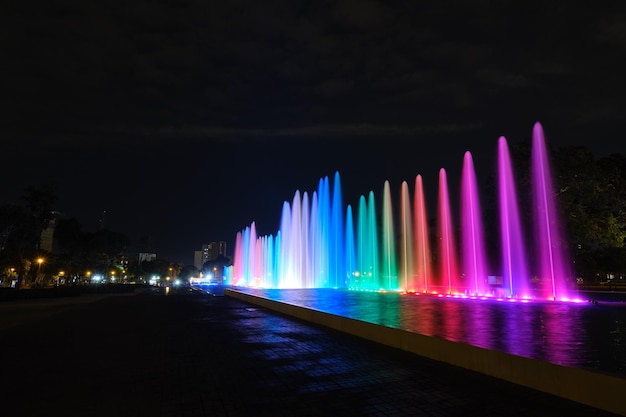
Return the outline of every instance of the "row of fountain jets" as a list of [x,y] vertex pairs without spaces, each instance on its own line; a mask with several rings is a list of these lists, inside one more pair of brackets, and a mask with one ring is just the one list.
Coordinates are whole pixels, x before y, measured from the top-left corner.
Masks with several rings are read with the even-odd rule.
[[557,207],[548,155],[542,126],[536,122],[533,130],[531,159],[532,205],[532,225],[524,228],[508,144],[504,137],[498,138],[497,167],[500,259],[493,265],[488,262],[482,211],[472,155],[468,150],[464,155],[461,177],[458,228],[452,214],[446,169],[440,169],[436,207],[437,219],[430,231],[422,176],[417,174],[411,191],[408,182],[402,181],[399,199],[392,199],[389,182],[385,181],[380,202],[373,192],[360,196],[357,207],[344,205],[339,171],[335,173],[332,185],[328,177],[320,178],[317,190],[311,193],[296,191],[292,201],[283,203],[279,230],[274,235],[257,236],[255,221],[236,235],[233,265],[224,272],[231,285],[267,288],[341,288],[360,290],[382,290],[445,296],[480,298],[491,297],[510,300],[567,300],[573,280],[571,264]]

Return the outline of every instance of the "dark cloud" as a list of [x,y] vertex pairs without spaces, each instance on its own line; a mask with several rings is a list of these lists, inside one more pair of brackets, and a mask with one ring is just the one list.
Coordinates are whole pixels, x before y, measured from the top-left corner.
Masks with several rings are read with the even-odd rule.
[[[528,114],[536,112],[558,117],[551,99],[588,103],[571,108],[576,120],[617,118],[611,98],[619,87],[615,68],[620,62],[624,46],[624,7],[610,1],[591,10],[585,2],[558,4],[542,2],[411,2],[392,5],[376,1],[272,2],[267,3],[233,2],[207,5],[201,2],[114,2],[102,4],[61,1],[28,6],[18,2],[9,5],[5,17],[9,63],[6,76],[14,81],[8,87],[5,102],[14,112],[13,125],[36,119],[40,129],[74,126],[81,122],[93,126],[156,124],[177,126],[187,124],[230,127],[247,123],[247,127],[280,126],[291,119],[303,124],[334,122],[369,122],[419,124],[436,117],[438,122],[452,122],[459,117],[470,123],[479,114],[494,113],[494,117],[525,99]],[[262,103],[266,114],[250,118],[250,105]]]
[[[295,188],[316,183],[316,179],[343,167],[364,182],[412,175],[421,167],[431,171],[447,163],[438,160],[475,149],[478,163],[489,157],[500,134],[514,140],[529,138],[534,121],[541,121],[554,145],[579,144],[590,146],[598,155],[624,151],[625,110],[626,3],[614,1],[509,2],[443,0],[411,2],[333,0],[313,1],[126,1],[88,2],[75,0],[31,1],[7,0],[0,9],[0,46],[2,54],[0,102],[4,165],[0,175],[22,172],[23,180],[7,185],[6,194],[14,195],[22,184],[53,176],[63,183],[64,210],[79,210],[81,199],[68,197],[79,193],[87,207],[102,207],[114,184],[125,184],[125,190],[110,219],[127,210],[129,219],[141,217],[152,197],[168,194],[167,203],[136,225],[145,234],[157,223],[169,242],[176,229],[194,228],[174,220],[178,217],[195,220],[194,244],[224,238],[233,226],[215,225],[204,218],[232,214],[231,204],[242,209],[237,227],[255,217],[240,195],[250,195],[250,201],[290,198]],[[206,178],[210,172],[210,183],[199,183],[193,178]],[[280,211],[270,204],[257,210]],[[363,160],[356,168],[346,162]],[[120,226],[134,222],[118,219]]]

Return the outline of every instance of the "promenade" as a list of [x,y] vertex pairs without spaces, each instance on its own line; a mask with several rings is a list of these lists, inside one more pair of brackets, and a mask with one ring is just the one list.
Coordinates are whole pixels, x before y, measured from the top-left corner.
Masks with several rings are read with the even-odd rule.
[[128,294],[105,294],[56,299],[9,301],[0,303],[0,374],[0,417],[68,416],[92,417],[159,416],[395,416],[524,416],[609,417],[613,414],[404,352],[296,320],[226,296],[213,296],[188,289],[144,288]]

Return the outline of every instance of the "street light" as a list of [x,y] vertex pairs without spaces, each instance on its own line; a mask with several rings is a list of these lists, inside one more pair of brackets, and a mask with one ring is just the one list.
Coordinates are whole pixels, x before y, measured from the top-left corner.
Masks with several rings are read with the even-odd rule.
[[16,286],[17,282],[16,278],[15,280],[14,278],[18,275],[14,272],[17,270],[13,267],[11,267],[9,271],[10,271],[9,277],[9,281],[11,288],[14,288]]
[[36,284],[41,274],[41,266],[44,261],[44,258],[40,257],[36,259],[36,261],[38,264],[38,271],[37,276],[35,282]]

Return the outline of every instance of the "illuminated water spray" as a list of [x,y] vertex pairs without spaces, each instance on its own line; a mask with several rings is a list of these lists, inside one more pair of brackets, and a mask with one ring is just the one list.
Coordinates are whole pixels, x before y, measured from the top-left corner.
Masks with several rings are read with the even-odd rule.
[[392,202],[391,199],[390,185],[388,181],[385,181],[383,189],[382,237],[382,265],[381,288],[392,289],[396,289],[400,288],[399,283],[396,264],[395,233]]
[[537,122],[533,131],[531,171],[533,214],[532,221],[533,236],[524,236],[522,224],[514,175],[506,139],[500,136],[497,145],[497,205],[498,220],[500,260],[488,260],[480,196],[473,159],[469,150],[463,157],[460,187],[458,223],[453,213],[446,169],[441,168],[439,172],[435,219],[429,221],[422,175],[417,175],[412,189],[406,181],[402,182],[396,199],[387,180],[382,187],[382,197],[378,200],[373,190],[359,198],[356,206],[344,205],[340,176],[337,171],[332,180],[327,177],[320,179],[317,189],[311,193],[296,191],[291,202],[284,201],[279,229],[275,235],[257,236],[255,223],[236,234],[234,262],[225,274],[233,285],[279,288],[348,288],[360,290],[388,290],[465,297],[494,297],[516,299],[540,298],[553,300],[567,298],[567,286],[572,277],[557,206],[542,128]]
[[413,237],[415,254],[414,259],[414,279],[409,286],[404,287],[407,291],[421,292],[426,293],[430,292],[430,287],[432,278],[431,267],[432,261],[430,247],[430,241],[428,225],[426,204],[422,176],[417,174],[415,181],[414,202],[413,210],[414,216],[414,233]]
[[479,200],[479,196],[472,156],[470,152],[466,152],[463,161],[461,196],[461,223],[463,263],[463,270],[466,276],[465,282],[470,285],[465,292],[474,295],[483,295],[489,293],[488,282],[488,272],[485,257],[485,244],[483,236],[482,214]]
[[442,168],[439,173],[438,225],[438,232],[440,258],[439,267],[439,279],[440,287],[438,292],[443,292],[447,294],[452,294],[459,285],[461,278],[457,263],[457,258],[456,241],[454,231],[448,187],[447,175],[446,170]]
[[[379,237],[377,219],[376,201],[374,191],[369,191],[367,202],[359,212],[359,229],[358,233],[360,234],[359,244],[362,245],[364,250],[360,251],[361,258],[360,262],[362,266],[361,273],[361,282],[354,287],[360,289],[371,289],[376,290],[381,288],[379,267],[381,256],[379,252]],[[363,197],[361,201],[365,201]]]
[[533,130],[532,159],[533,196],[536,255],[539,261],[537,272],[538,289],[541,297],[556,299],[566,297],[567,280],[572,278],[571,266],[566,257],[566,244],[563,233],[554,190],[543,130],[540,124],[536,123]]
[[413,277],[413,261],[414,255],[413,251],[412,230],[411,201],[409,187],[407,182],[403,181],[401,185],[400,208],[400,287],[415,291],[415,285]]
[[511,296],[519,298],[527,298],[531,296],[528,286],[529,282],[526,247],[522,233],[515,183],[507,142],[504,137],[500,137],[498,143],[498,186],[500,222],[501,251],[503,284]]

